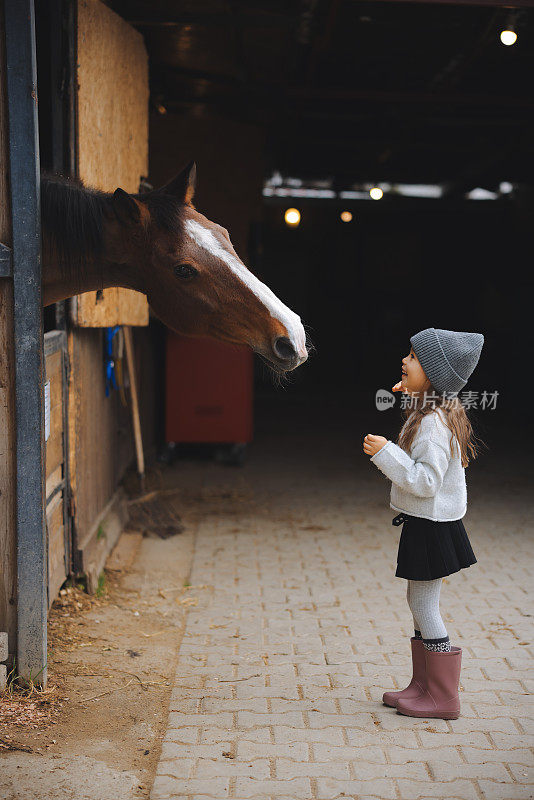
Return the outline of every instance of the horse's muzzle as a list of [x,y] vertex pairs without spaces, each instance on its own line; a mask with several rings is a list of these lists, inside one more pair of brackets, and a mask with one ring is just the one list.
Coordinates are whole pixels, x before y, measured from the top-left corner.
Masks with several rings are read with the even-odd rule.
[[281,369],[288,371],[294,369],[306,360],[306,359],[299,354],[288,337],[280,336],[274,340],[272,347],[275,358],[273,359]]

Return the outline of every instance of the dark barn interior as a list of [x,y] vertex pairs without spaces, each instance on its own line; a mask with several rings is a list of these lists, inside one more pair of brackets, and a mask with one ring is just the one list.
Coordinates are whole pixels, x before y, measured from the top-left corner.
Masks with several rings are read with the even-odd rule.
[[[529,374],[525,374],[524,345],[529,338],[533,191],[533,106],[532,93],[534,12],[529,8],[512,9],[478,2],[364,2],[304,0],[297,2],[109,3],[143,34],[149,52],[151,92],[150,179],[156,185],[169,177],[169,138],[178,161],[196,157],[200,176],[196,205],[226,225],[251,266],[303,318],[316,349],[308,364],[294,375],[284,392],[272,387],[259,364],[256,371],[256,432],[262,429],[263,410],[275,407],[284,415],[297,407],[296,424],[307,410],[313,430],[343,416],[356,450],[361,434],[374,425],[391,437],[399,419],[392,414],[374,416],[374,392],[394,384],[411,334],[427,326],[485,332],[484,354],[470,387],[474,391],[499,392],[494,411],[471,410],[483,439],[493,441],[510,416],[528,426]],[[284,224],[284,211],[294,205],[301,211],[301,224],[295,229]],[[519,36],[514,46],[503,46],[498,33],[513,26]],[[240,191],[255,196],[246,229]],[[369,186],[385,187],[381,201],[369,200]],[[262,204],[257,180],[260,170],[265,185]],[[351,211],[352,222],[341,222],[340,212]]]

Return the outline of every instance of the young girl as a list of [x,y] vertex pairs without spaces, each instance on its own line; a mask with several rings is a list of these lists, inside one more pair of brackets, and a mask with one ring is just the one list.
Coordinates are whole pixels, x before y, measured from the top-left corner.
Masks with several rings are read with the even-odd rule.
[[394,525],[403,524],[398,553],[396,576],[407,579],[407,601],[413,616],[415,633],[411,640],[413,673],[411,682],[404,690],[384,693],[383,702],[403,714],[415,717],[455,719],[461,714],[458,691],[462,649],[451,646],[439,609],[439,598],[442,578],[469,566],[476,562],[462,519],[466,512],[467,500],[465,471],[470,459],[477,457],[472,429],[464,408],[457,396],[477,365],[484,341],[483,334],[428,328],[412,336],[410,353],[402,361],[402,379],[392,389],[411,395],[412,407],[406,409],[406,419],[396,444],[380,436],[368,434],[364,439],[363,450],[377,467],[392,481],[390,506],[399,513],[393,520]]

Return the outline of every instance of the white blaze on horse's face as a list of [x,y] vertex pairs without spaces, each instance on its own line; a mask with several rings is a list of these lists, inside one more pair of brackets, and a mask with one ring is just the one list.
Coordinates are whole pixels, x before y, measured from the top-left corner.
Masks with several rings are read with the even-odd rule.
[[185,223],[185,228],[188,234],[195,243],[226,264],[235,276],[245,284],[268,310],[272,317],[278,320],[285,328],[289,339],[300,359],[299,363],[303,363],[307,359],[306,336],[300,317],[279,300],[273,292],[254,275],[250,272],[234,253],[229,252],[218,238],[216,234],[197,221],[189,218]]

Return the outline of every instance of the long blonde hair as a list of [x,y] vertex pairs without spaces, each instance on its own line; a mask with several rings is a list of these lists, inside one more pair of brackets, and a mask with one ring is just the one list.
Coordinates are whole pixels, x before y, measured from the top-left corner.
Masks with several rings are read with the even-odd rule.
[[404,450],[409,453],[414,439],[423,418],[430,413],[439,409],[442,413],[446,424],[452,433],[450,444],[451,456],[455,455],[454,448],[456,440],[460,449],[462,467],[467,467],[470,461],[477,458],[479,451],[479,444],[485,444],[475,436],[472,426],[465,409],[458,397],[446,398],[432,390],[432,397],[415,397],[412,407],[404,409],[405,422],[399,434],[397,444]]

